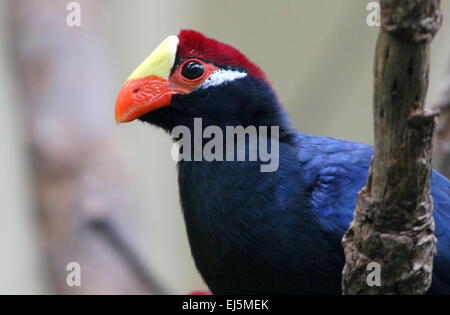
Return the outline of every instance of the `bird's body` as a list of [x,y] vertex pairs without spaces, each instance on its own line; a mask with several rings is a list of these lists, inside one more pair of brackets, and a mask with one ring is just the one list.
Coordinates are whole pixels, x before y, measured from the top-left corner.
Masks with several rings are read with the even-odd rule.
[[[224,130],[229,126],[275,126],[279,128],[279,165],[275,172],[261,172],[260,161],[197,161],[181,160],[178,165],[180,196],[192,253],[198,269],[214,294],[339,294],[341,290],[341,274],[345,261],[341,240],[352,219],[357,193],[365,184],[373,151],[370,146],[338,139],[305,135],[292,128],[269,82],[262,71],[234,48],[192,31],[182,31],[178,37],[170,37],[130,76],[119,95],[116,105],[116,118],[120,123],[140,119],[172,132],[179,125],[195,133],[194,118],[202,118],[205,128],[211,126]],[[433,281],[429,293],[450,294],[450,181],[434,171],[431,182],[438,251],[434,263]],[[241,150],[251,150],[245,142]]]
[[[372,153],[371,147],[353,142],[337,139],[299,134],[292,143],[281,143],[280,148],[280,169],[273,173],[261,173],[257,162],[234,163],[224,162],[180,162],[179,169],[180,193],[192,252],[198,268],[214,294],[339,294],[341,290],[341,272],[345,262],[341,240],[352,219],[357,193],[365,184]],[[435,201],[435,214],[438,242],[438,255],[436,259],[433,285],[430,292],[450,294],[450,182],[435,172],[432,179],[432,194]]]

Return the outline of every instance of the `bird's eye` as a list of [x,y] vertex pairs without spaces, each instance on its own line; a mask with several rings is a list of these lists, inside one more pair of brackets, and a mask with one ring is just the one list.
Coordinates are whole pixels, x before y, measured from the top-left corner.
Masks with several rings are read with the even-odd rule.
[[194,80],[199,78],[202,77],[205,72],[205,70],[203,64],[198,61],[189,61],[183,65],[182,71],[181,73],[183,77],[190,80]]

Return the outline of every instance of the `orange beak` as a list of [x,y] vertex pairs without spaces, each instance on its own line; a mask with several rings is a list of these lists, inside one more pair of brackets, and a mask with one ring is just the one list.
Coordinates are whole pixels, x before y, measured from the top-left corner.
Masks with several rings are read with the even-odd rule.
[[157,76],[152,75],[139,79],[127,80],[120,90],[115,107],[115,119],[117,123],[121,123],[130,122],[150,112],[159,108],[170,104],[172,96],[175,92],[171,91],[168,85],[168,81]]
[[122,87],[117,98],[115,106],[115,119],[117,123],[121,123],[130,122],[152,111],[164,106],[170,105],[172,95],[177,93],[169,88],[168,78],[175,61],[176,52],[178,44],[178,38],[175,36],[170,36],[159,45],[155,50],[141,65],[137,67],[126,81]]

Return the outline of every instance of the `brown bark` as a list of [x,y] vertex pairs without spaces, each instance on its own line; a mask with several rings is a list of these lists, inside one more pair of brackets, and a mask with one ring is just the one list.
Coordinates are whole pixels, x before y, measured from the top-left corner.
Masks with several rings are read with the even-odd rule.
[[[431,284],[433,258],[435,251],[434,223],[432,215],[432,202],[429,192],[429,181],[431,169],[432,137],[436,112],[425,110],[425,98],[428,86],[429,61],[430,57],[430,42],[440,27],[442,19],[439,0],[417,0],[413,1],[393,0],[380,0],[382,25],[377,43],[374,70],[375,77],[374,88],[375,150],[366,186],[359,192],[353,221],[343,240],[346,262],[343,272],[343,294],[424,294]],[[381,265],[381,286],[369,286],[367,279],[369,272],[366,267],[373,261]]]
[[[160,286],[147,272],[134,250],[135,228],[133,224],[133,203],[127,197],[127,176],[119,156],[112,132],[114,125],[112,112],[115,93],[111,87],[106,43],[101,35],[100,10],[97,2],[81,0],[77,1],[81,6],[81,27],[69,27],[66,23],[67,10],[65,1],[22,0],[11,2],[10,10],[13,46],[12,50],[17,62],[16,66],[24,108],[30,162],[33,174],[32,179],[37,209],[36,217],[41,229],[49,283],[57,294],[136,294],[163,293]],[[81,267],[81,286],[69,286],[66,282],[67,273],[66,267],[69,262],[78,262]]]
[[443,81],[442,91],[437,102],[436,108],[441,111],[436,128],[434,139],[434,143],[433,166],[446,177],[450,179],[450,63],[448,69]]

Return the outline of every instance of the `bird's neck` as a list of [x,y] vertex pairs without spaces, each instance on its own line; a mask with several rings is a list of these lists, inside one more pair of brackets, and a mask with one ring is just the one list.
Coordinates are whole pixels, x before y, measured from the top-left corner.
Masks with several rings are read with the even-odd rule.
[[[295,145],[284,143],[278,143],[277,156],[271,156],[272,160],[261,161],[258,155],[256,162],[245,159],[241,161],[236,160],[208,161],[203,160],[197,161],[187,161],[183,160],[178,163],[178,175],[180,194],[183,209],[187,222],[188,228],[192,226],[206,228],[219,224],[225,223],[228,219],[235,220],[240,217],[245,216],[259,215],[264,207],[264,204],[257,204],[266,200],[272,200],[272,205],[277,208],[277,202],[281,200],[287,201],[292,196],[284,196],[284,190],[278,191],[274,185],[282,183],[287,175],[296,177],[300,180],[292,183],[290,189],[300,191],[304,190],[301,178],[301,168],[297,161],[298,149]],[[264,169],[263,165],[270,166]]]
[[[303,186],[301,170],[295,162],[296,146],[280,143],[280,161],[279,170],[275,172],[261,172],[260,162],[240,161],[215,161],[211,162],[201,161],[181,161],[178,166],[180,197],[190,245],[197,267],[213,291],[219,288],[226,274],[233,275],[231,271],[236,265],[243,270],[249,270],[256,265],[264,253],[262,240],[270,240],[274,243],[284,242],[269,231],[275,214],[282,210],[286,213],[296,208],[296,218],[301,217],[305,207],[296,204],[304,199],[294,200],[306,190]],[[299,179],[293,182],[286,177]]]

